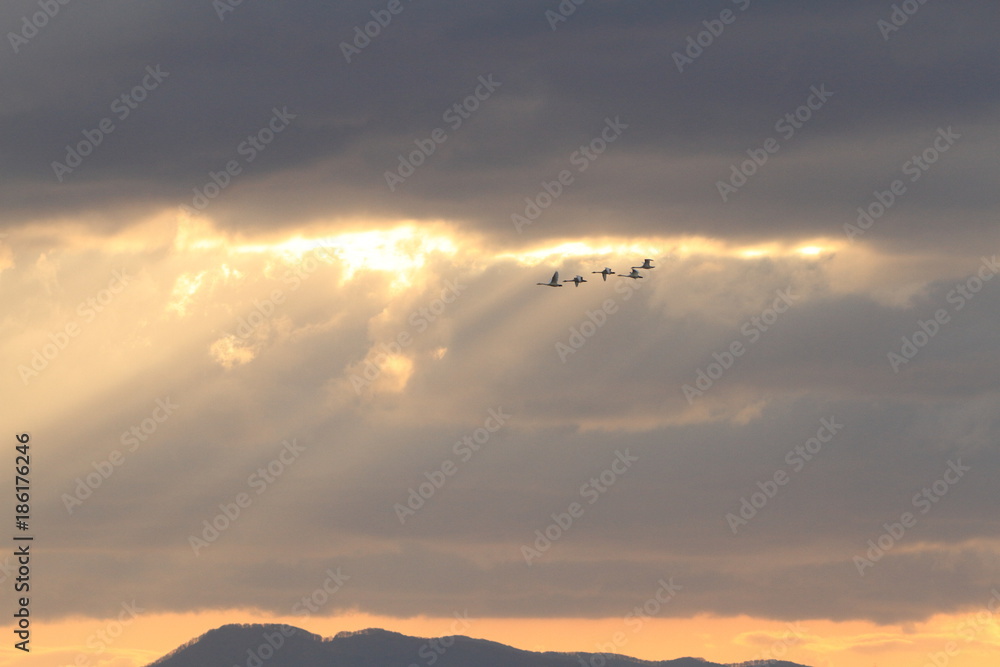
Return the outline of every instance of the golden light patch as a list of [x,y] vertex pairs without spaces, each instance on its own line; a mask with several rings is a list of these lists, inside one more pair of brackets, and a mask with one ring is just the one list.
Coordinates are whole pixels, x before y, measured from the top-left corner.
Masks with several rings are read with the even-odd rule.
[[180,252],[211,249],[226,245],[226,239],[218,233],[207,219],[192,217],[182,213],[177,220],[174,242],[174,251]]
[[245,279],[247,273],[224,263],[215,268],[202,270],[197,272],[183,273],[176,279],[166,307],[167,311],[173,312],[180,316],[188,315],[190,304],[205,290],[210,290],[218,285],[227,285],[236,284]]
[[228,335],[212,343],[209,350],[214,361],[228,370],[236,366],[248,363],[256,357],[258,351],[257,347],[249,344],[233,335]]
[[59,285],[58,275],[59,271],[59,263],[58,259],[53,259],[49,257],[47,253],[41,253],[35,263],[35,275],[45,288],[47,293],[51,295],[58,289]]
[[412,359],[402,354],[390,354],[385,352],[381,346],[371,349],[363,361],[350,365],[345,372],[346,378],[337,381],[334,385],[343,389],[348,386],[359,396],[370,398],[378,394],[398,394],[404,390],[413,374],[415,365]]
[[341,284],[352,280],[359,271],[381,271],[395,274],[390,288],[395,290],[411,286],[415,274],[425,267],[428,257],[436,252],[452,256],[459,251],[455,241],[444,230],[422,227],[412,224],[406,224],[395,227],[357,232],[350,232],[312,238],[297,237],[268,244],[250,244],[233,247],[233,253],[267,253],[281,257],[287,262],[297,262],[310,253],[336,260],[344,268]]
[[811,245],[809,246],[803,246],[795,250],[800,254],[814,256],[818,255],[824,251],[824,247]]
[[398,393],[403,391],[413,373],[414,365],[412,359],[403,355],[392,355],[382,364],[382,372],[379,383],[379,388],[386,392]]
[[658,257],[665,247],[676,247],[667,240],[660,243],[654,241],[642,242],[631,242],[620,239],[599,239],[588,241],[564,241],[549,245],[529,249],[498,254],[496,259],[512,259],[525,266],[534,266],[542,263],[572,258],[599,258],[620,257],[624,259],[633,258]]
[[168,311],[172,311],[182,316],[186,315],[188,306],[195,295],[201,288],[206,272],[202,271],[195,274],[181,274],[176,280],[166,307]]
[[498,259],[512,259],[523,265],[532,266],[542,263],[570,259],[603,259],[607,261],[619,261],[638,262],[647,257],[662,260],[693,256],[726,257],[753,259],[764,257],[815,256],[836,251],[844,246],[844,242],[833,239],[814,239],[790,243],[777,241],[754,244],[750,246],[730,244],[720,240],[703,237],[656,237],[636,241],[610,237],[585,241],[559,241],[545,245],[496,255]]
[[14,266],[13,253],[7,242],[8,235],[5,233],[0,233],[0,274],[5,270]]
[[214,250],[238,264],[241,256],[258,255],[266,257],[263,267],[265,276],[273,275],[277,265],[298,266],[308,259],[341,267],[340,286],[357,278],[359,274],[371,271],[393,274],[388,289],[394,294],[415,286],[430,257],[436,254],[451,256],[459,252],[459,246],[450,229],[441,224],[407,222],[380,229],[324,234],[320,231],[314,236],[305,236],[301,232],[290,238],[278,238],[247,243],[227,237],[214,230],[205,220],[181,219],[178,223],[174,247],[176,251]]
[[[300,230],[292,237],[275,237],[247,242],[228,237],[216,230],[205,220],[181,216],[177,223],[175,251],[213,250],[232,264],[242,266],[240,256],[264,256],[262,268],[265,277],[274,276],[278,268],[300,265],[309,259],[340,267],[339,287],[351,282],[370,272],[389,274],[388,291],[391,297],[423,284],[429,259],[437,254],[451,258],[459,254],[469,266],[479,266],[500,260],[512,260],[524,266],[580,260],[617,264],[620,270],[636,265],[649,256],[657,262],[698,257],[753,259],[763,257],[815,257],[838,250],[845,242],[828,239],[809,239],[792,243],[773,241],[750,246],[729,244],[717,239],[689,236],[634,239],[610,236],[585,240],[565,239],[513,251],[493,253],[483,239],[459,236],[454,227],[442,222],[386,222],[386,227],[328,234],[320,227]],[[176,287],[174,309],[181,311],[191,293],[206,286],[189,281]]]

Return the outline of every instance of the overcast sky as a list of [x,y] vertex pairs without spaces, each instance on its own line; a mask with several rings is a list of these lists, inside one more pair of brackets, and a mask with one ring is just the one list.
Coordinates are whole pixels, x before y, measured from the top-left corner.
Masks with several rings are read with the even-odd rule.
[[[1000,280],[997,4],[983,0],[905,4],[774,0],[656,1],[589,0],[564,17],[557,2],[188,2],[101,0],[63,5],[9,0],[0,11],[0,296],[5,431],[32,434],[32,529],[39,541],[34,613],[41,619],[107,616],[133,597],[156,614],[254,608],[280,617],[338,566],[351,578],[321,615],[349,609],[387,617],[436,616],[598,618],[619,616],[671,576],[685,588],[659,615],[908,623],[980,609],[999,580],[997,476]],[[639,280],[592,274],[606,267],[624,273],[651,257]],[[539,288],[556,271],[588,282]]]

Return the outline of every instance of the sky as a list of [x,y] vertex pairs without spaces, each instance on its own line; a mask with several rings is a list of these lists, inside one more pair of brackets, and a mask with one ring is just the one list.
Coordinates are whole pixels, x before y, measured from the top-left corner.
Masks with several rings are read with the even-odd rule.
[[[231,622],[288,622],[324,636],[371,626],[430,637],[456,632],[539,650],[612,651],[654,660],[693,655],[720,662],[776,657],[814,666],[994,665],[1000,645],[1000,519],[997,510],[1000,304],[998,6],[987,0],[940,3],[783,0],[345,1],[8,0],[0,9],[0,345],[7,465],[18,468],[15,433],[29,437],[29,521],[19,530],[12,474],[5,475],[9,533],[0,566],[6,622],[0,665],[139,667],[214,627]],[[31,653],[15,649],[20,596],[27,595]],[[30,543],[29,590],[17,592],[17,548]],[[541,286],[558,270],[560,289]]]

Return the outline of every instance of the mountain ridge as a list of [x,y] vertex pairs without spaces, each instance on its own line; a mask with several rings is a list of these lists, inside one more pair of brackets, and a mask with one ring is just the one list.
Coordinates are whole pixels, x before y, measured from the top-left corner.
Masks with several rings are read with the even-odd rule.
[[461,635],[449,635],[441,637],[414,637],[378,628],[339,632],[332,637],[324,637],[297,627],[278,624],[227,624],[211,630],[189,641],[151,663],[147,667],[512,667],[805,667],[796,663],[774,660],[758,660],[735,663],[714,663],[700,658],[686,657],[662,661],[649,661],[618,654],[579,652],[537,652],[518,649],[498,642]]

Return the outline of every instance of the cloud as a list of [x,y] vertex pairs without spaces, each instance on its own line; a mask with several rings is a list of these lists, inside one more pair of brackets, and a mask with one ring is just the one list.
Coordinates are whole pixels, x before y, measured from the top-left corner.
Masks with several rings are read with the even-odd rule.
[[[629,127],[531,228],[532,239],[603,231],[613,219],[616,233],[686,233],[735,236],[838,235],[875,190],[887,188],[904,163],[926,146],[939,127],[954,127],[963,139],[899,204],[912,222],[903,229],[888,217],[870,237],[871,242],[969,246],[985,228],[982,206],[994,205],[986,179],[996,146],[989,113],[993,99],[989,51],[994,46],[983,31],[993,11],[974,3],[925,11],[887,44],[876,30],[877,11],[859,4],[838,8],[749,7],[685,72],[677,72],[670,58],[718,12],[659,7],[582,9],[573,20],[553,33],[536,5],[517,2],[467,8],[416,6],[401,14],[351,64],[337,46],[370,16],[347,6],[298,1],[278,8],[245,6],[222,22],[210,10],[107,2],[66,9],[19,54],[6,53],[5,88],[20,90],[21,99],[7,108],[0,143],[17,169],[6,193],[8,224],[101,210],[105,225],[127,225],[136,206],[178,207],[190,202],[232,160],[241,170],[204,213],[232,229],[294,227],[337,210],[339,216],[446,218],[516,245],[509,217],[570,164],[570,156],[598,136],[606,118],[618,118]],[[771,137],[781,148],[727,204],[719,199],[716,182]],[[63,183],[57,182],[51,166],[107,116],[117,127]],[[395,192],[389,192],[384,175],[437,128],[448,137]],[[112,109],[113,102],[141,81],[148,66],[159,66],[170,75],[123,120]],[[446,112],[475,92],[481,76],[493,77],[502,84],[454,129]],[[265,129],[276,107],[296,116],[267,146],[250,151],[246,141]],[[816,86],[834,94],[805,123],[782,121],[806,102]],[[34,4],[13,4],[4,10],[7,22],[14,25]],[[929,72],[922,49],[929,43],[945,53]],[[37,73],[58,59],[58,82]],[[951,222],[947,236],[935,228],[944,210]],[[946,27],[931,29],[932,15]]]
[[[78,613],[136,595],[157,611],[252,606],[282,614],[289,592],[309,584],[311,571],[341,564],[353,578],[342,605],[388,616],[438,613],[469,604],[468,591],[484,591],[476,615],[606,616],[644,592],[630,585],[673,574],[688,587],[671,614],[749,614],[777,618],[912,620],[970,605],[990,582],[994,549],[976,540],[990,533],[989,480],[996,461],[989,446],[995,404],[965,368],[970,350],[957,342],[992,321],[993,285],[986,286],[897,376],[885,356],[946,299],[954,278],[933,279],[904,303],[878,301],[834,285],[844,266],[869,261],[866,252],[843,248],[827,259],[796,252],[761,256],[715,246],[658,258],[642,282],[611,278],[557,291],[534,288],[545,249],[514,259],[493,257],[489,244],[466,237],[416,237],[399,228],[375,236],[216,244],[212,233],[179,226],[173,249],[154,256],[141,249],[104,258],[90,241],[51,253],[62,290],[7,349],[18,364],[30,367],[29,348],[42,351],[70,319],[82,329],[27,383],[25,397],[45,391],[53,441],[63,442],[41,493],[58,552],[78,554],[46,563],[56,581],[90,576],[94,584],[50,603],[57,615]],[[862,578],[851,560],[906,510],[918,515],[919,524]],[[912,500],[958,457],[973,469],[925,515]],[[528,567],[521,552],[576,501],[584,515]],[[781,470],[791,479],[734,534],[727,519]],[[736,342],[746,349],[702,395],[688,402],[682,391]],[[959,404],[943,390],[919,377],[961,368],[979,401]],[[563,266],[620,266],[631,258],[579,248],[560,257]],[[929,598],[909,583],[940,568],[946,553],[954,575]],[[510,417],[475,450],[469,444],[494,410]],[[399,252],[408,269],[357,261],[376,251]],[[818,452],[803,448],[830,419],[842,426]],[[619,451],[641,462],[602,488]],[[555,346],[572,342],[573,329],[590,333],[563,363]],[[109,301],[88,318],[76,306],[103,291]],[[118,264],[131,279],[114,295],[109,267]],[[583,327],[608,300],[617,305],[599,327]],[[301,457],[278,464],[284,441],[303,446]],[[26,286],[45,280],[19,265],[12,274]],[[440,483],[422,504],[410,496],[435,479]],[[905,264],[879,277],[886,285],[911,272]],[[773,309],[783,289],[795,297],[780,315]],[[650,246],[685,248],[678,240],[647,239]],[[161,423],[157,405],[165,400],[177,406]],[[396,506],[420,506],[401,523]],[[205,585],[174,586],[175,576]],[[27,418],[38,410],[17,404]]]
[[[13,387],[10,411],[38,441],[38,502],[51,550],[37,556],[50,581],[38,607],[55,617],[103,612],[135,596],[157,613],[252,606],[279,614],[328,567],[340,565],[353,576],[338,605],[384,615],[449,614],[458,607],[497,617],[614,615],[648,595],[648,582],[674,575],[686,588],[669,613],[909,622],[976,607],[994,583],[997,408],[996,153],[995,8],[972,2],[925,6],[885,40],[877,24],[892,8],[829,3],[587,4],[553,30],[537,2],[410,4],[348,62],[341,47],[372,15],[351,3],[245,3],[220,19],[212,7],[106,1],[62,7],[21,46],[0,53],[2,196],[0,349]],[[674,58],[725,9],[738,16],[681,72]],[[39,5],[19,0],[0,9],[0,23],[17,32]],[[657,265],[639,280],[591,275],[607,265],[620,273],[647,256]],[[556,269],[589,282],[556,290],[537,288]],[[942,495],[933,490],[956,460],[970,469]],[[908,511],[917,521],[898,539],[890,529]],[[888,531],[893,544],[877,560],[867,552]],[[623,473],[613,462],[625,452],[639,461]]]

